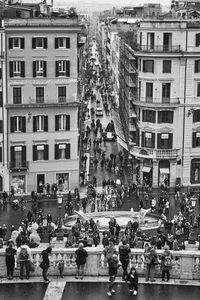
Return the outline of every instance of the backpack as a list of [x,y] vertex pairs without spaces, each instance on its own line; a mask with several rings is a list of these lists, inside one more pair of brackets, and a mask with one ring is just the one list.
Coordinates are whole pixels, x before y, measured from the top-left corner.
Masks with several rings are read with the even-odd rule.
[[27,249],[25,247],[21,247],[19,255],[20,260],[28,260],[28,256],[29,257]]
[[164,266],[167,267],[171,267],[172,265],[172,261],[170,256],[168,255],[169,256],[165,256],[164,261]]

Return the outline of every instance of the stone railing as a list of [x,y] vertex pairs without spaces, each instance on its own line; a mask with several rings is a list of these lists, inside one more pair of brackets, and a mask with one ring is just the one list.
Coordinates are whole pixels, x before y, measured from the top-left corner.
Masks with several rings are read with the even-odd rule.
[[[171,278],[178,279],[190,280],[195,279],[200,279],[200,251],[190,251],[184,250],[182,251],[170,251],[173,257],[172,262]],[[76,272],[75,251],[77,249],[71,248],[53,248],[52,253],[49,258],[50,258],[50,262],[49,275],[55,276],[59,276],[58,265],[58,261],[63,258],[64,261],[64,276],[74,276]],[[88,257],[87,262],[85,268],[85,272],[86,276],[108,276],[108,266],[102,253],[103,251],[102,247],[89,247],[85,249],[88,251]],[[146,265],[144,259],[144,249],[132,249],[131,253],[130,262],[130,267],[135,266],[140,276],[145,277]],[[39,265],[41,261],[41,253],[43,249],[41,248],[39,249],[31,249],[33,260],[35,267],[35,272],[30,274],[32,276],[41,276],[42,271]],[[0,277],[3,278],[7,276],[6,272],[5,259],[5,249],[0,249]],[[155,277],[161,278],[160,262],[160,258],[164,250],[158,250],[159,263],[156,266],[156,270]],[[16,263],[15,276],[19,276],[19,265],[20,264]],[[118,274],[120,277],[122,274],[122,270],[120,267]]]

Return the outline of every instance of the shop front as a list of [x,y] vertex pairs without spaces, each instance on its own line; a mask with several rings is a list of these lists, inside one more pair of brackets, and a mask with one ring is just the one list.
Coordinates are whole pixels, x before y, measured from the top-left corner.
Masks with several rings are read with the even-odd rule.
[[159,180],[158,185],[161,186],[163,184],[167,186],[169,186],[170,182],[170,164],[169,160],[160,160],[159,163],[159,171],[158,169],[159,176]]
[[57,173],[56,176],[56,181],[58,188],[60,192],[68,192],[69,190],[69,173]]
[[25,192],[25,185],[26,187],[25,179],[26,179],[25,175],[19,174],[21,175],[16,174],[16,175],[13,174],[11,178],[11,186],[13,189],[15,194],[24,194]]
[[152,186],[153,172],[153,160],[151,159],[144,159],[143,161],[142,172],[143,184],[145,184],[149,186]]
[[194,158],[196,159],[192,159],[191,164],[191,176],[190,180],[191,184],[199,184],[200,182],[200,158]]

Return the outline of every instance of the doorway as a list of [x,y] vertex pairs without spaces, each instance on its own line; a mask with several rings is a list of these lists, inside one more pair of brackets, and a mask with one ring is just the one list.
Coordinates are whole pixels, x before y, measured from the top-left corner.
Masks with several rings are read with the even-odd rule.
[[43,189],[45,182],[45,174],[37,174],[37,192],[39,193],[43,193]]

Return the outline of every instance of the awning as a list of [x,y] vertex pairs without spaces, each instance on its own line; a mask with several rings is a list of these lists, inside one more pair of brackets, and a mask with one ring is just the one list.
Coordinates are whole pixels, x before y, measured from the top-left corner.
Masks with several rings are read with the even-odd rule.
[[127,143],[117,136],[117,143],[121,145],[124,149],[128,151],[128,148]]
[[114,110],[112,111],[113,115],[113,119],[115,127],[115,132],[117,136],[117,142],[124,148],[128,151],[128,147],[126,142],[123,130],[121,122],[119,115],[117,111]]
[[160,174],[169,174],[170,172],[168,168],[160,168]]
[[151,167],[145,167],[145,165],[142,169],[142,172],[149,173],[151,171]]

